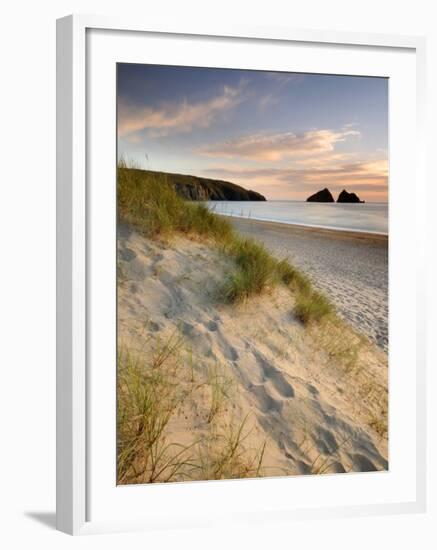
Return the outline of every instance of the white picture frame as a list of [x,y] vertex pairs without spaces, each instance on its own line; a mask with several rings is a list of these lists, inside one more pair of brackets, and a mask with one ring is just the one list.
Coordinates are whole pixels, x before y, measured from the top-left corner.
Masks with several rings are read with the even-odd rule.
[[[180,518],[157,511],[152,522],[143,517],[119,518],[108,513],[107,517],[96,520],[89,514],[92,465],[89,424],[93,395],[90,389],[89,360],[92,343],[88,325],[91,299],[89,243],[92,212],[88,184],[90,171],[87,161],[87,121],[90,105],[87,84],[92,68],[87,59],[87,33],[93,30],[155,36],[162,40],[172,37],[211,37],[240,42],[263,41],[267,43],[311,43],[323,48],[332,45],[366,50],[370,48],[393,49],[414,55],[416,71],[415,77],[416,103],[410,106],[415,112],[415,193],[425,193],[423,128],[424,108],[425,41],[419,37],[357,34],[277,28],[233,28],[228,29],[155,27],[146,22],[91,16],[74,15],[58,20],[57,25],[57,412],[57,529],[72,534],[181,525],[205,525],[206,519],[186,510]],[[415,300],[416,313],[415,328],[415,409],[414,482],[414,497],[384,502],[309,508],[293,505],[267,511],[260,506],[243,513],[236,520],[312,518],[375,514],[414,513],[424,511],[426,506],[426,417],[425,384],[426,367],[425,354],[425,253],[418,239],[416,245]],[[205,498],[210,490],[224,494],[243,492],[243,483],[236,482],[196,483],[196,489],[187,489],[187,484],[177,484],[178,499],[184,492],[191,492],[191,499]],[[415,219],[418,237],[425,229],[424,206],[416,204]],[[154,488],[153,499],[159,502],[158,488]],[[269,481],[277,485],[284,482],[282,478]],[[231,511],[221,519],[231,521]],[[137,486],[136,493],[146,488]]]

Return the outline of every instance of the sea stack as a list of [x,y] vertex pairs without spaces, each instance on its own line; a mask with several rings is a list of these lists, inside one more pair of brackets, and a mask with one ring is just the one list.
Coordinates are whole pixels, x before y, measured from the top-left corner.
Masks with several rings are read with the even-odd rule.
[[337,203],[363,203],[366,201],[361,200],[354,192],[350,193],[345,190],[343,190],[339,195],[337,201]]
[[334,202],[334,199],[329,189],[325,188],[323,190],[319,191],[316,193],[307,198],[306,202]]

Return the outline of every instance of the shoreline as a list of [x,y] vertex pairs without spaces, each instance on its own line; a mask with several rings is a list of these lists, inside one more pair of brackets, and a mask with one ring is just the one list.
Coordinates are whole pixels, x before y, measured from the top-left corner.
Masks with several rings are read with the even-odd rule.
[[345,228],[336,228],[328,226],[298,223],[279,221],[271,219],[240,216],[218,212],[213,212],[218,215],[238,220],[253,221],[253,222],[276,225],[311,231],[317,232],[325,234],[330,234],[335,237],[342,236],[352,238],[365,238],[369,239],[373,238],[388,242],[389,234],[373,231],[368,231]]
[[385,351],[388,352],[388,236],[346,231],[340,231],[228,216],[235,230],[242,235],[259,241],[274,255],[280,259],[286,258],[309,277],[316,288],[324,293],[336,308],[339,314],[359,332],[365,335]]

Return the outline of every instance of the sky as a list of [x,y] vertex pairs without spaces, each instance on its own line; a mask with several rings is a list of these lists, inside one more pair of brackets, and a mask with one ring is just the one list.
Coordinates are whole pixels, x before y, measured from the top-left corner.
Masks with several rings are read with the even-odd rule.
[[330,189],[335,198],[342,189],[357,193],[361,199],[371,202],[388,202],[388,80],[383,78],[222,69],[130,64],[117,64],[117,107],[118,155],[145,169],[194,175],[230,181],[263,194],[270,200],[304,200],[311,194],[325,187]]

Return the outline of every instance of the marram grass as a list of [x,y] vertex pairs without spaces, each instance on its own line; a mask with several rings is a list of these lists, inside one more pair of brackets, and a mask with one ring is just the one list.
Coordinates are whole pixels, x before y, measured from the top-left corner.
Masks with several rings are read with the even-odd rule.
[[171,182],[161,173],[156,174],[129,167],[122,161],[118,165],[117,184],[118,214],[120,222],[130,225],[149,238],[168,238],[177,233],[207,239],[218,245],[225,255],[234,261],[235,267],[223,284],[219,294],[223,302],[234,303],[244,301],[281,283],[290,288],[296,298],[296,314],[303,324],[320,321],[323,317],[332,312],[332,306],[324,296],[313,289],[308,278],[286,260],[277,261],[263,245],[255,240],[241,237],[234,231],[230,222],[224,218],[210,211],[205,204],[185,200],[177,194]]
[[[256,477],[263,475],[262,468],[265,446],[264,442],[256,450],[247,446],[246,441],[252,431],[247,424],[247,417],[239,421],[222,422],[220,412],[230,400],[231,381],[216,369],[206,380],[191,379],[187,384],[185,376],[187,365],[182,339],[177,335],[171,335],[168,339],[143,356],[132,354],[124,345],[119,348],[117,375],[117,484],[129,484]],[[184,444],[170,440],[172,421],[177,421],[183,409],[190,407],[190,402],[202,388],[209,388],[210,399],[209,412],[203,421],[204,435]]]

